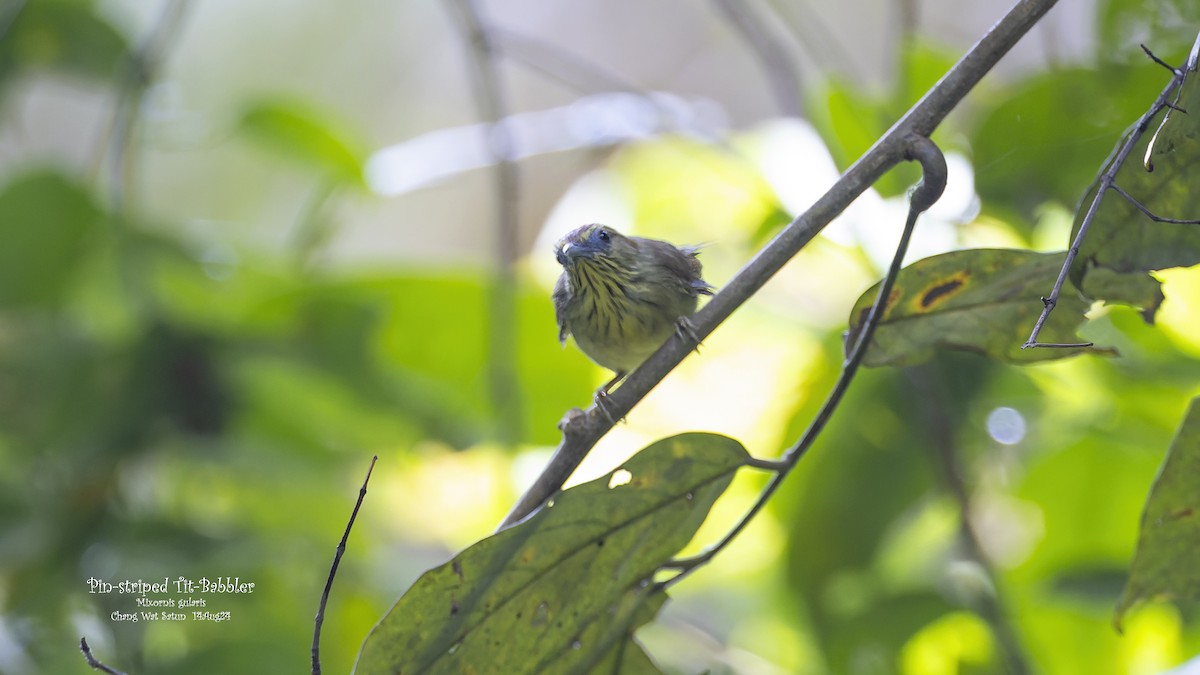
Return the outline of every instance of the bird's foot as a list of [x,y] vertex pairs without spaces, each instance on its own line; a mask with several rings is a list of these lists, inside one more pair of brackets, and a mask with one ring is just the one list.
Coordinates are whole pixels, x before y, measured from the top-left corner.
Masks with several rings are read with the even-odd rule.
[[675,323],[675,333],[680,339],[685,341],[690,340],[694,345],[693,349],[698,353],[701,345],[701,341],[689,317],[679,317]]
[[615,426],[619,420],[614,415],[610,408],[611,404],[608,398],[608,392],[607,388],[603,387],[596,391],[594,398],[595,407],[600,411],[611,424]]

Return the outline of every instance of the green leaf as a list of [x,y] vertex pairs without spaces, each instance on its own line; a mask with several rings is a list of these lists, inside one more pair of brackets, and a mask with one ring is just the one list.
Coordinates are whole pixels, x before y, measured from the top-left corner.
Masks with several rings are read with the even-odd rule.
[[1142,517],[1139,539],[1127,583],[1115,610],[1114,623],[1119,631],[1127,610],[1141,600],[1161,596],[1180,601],[1195,601],[1200,599],[1200,566],[1196,566],[1196,557],[1200,547],[1200,493],[1196,490],[1200,482],[1200,397],[1192,400],[1187,413],[1151,489]]
[[[12,71],[24,68],[47,68],[56,69],[87,77],[111,77],[126,54],[127,46],[125,39],[110,24],[95,13],[89,3],[71,2],[60,0],[37,0],[27,2],[13,19],[7,34],[3,33],[0,25],[0,85],[4,82]],[[9,12],[0,10],[0,24]]]
[[1071,206],[1077,202],[1082,187],[1092,179],[1112,148],[1111,139],[1117,137],[1144,112],[1164,83],[1160,73],[1147,66],[1140,68],[1109,67],[1103,72],[1084,69],[1058,69],[1026,79],[1017,86],[991,95],[1000,97],[986,106],[989,110],[970,137],[978,191],[986,209],[995,209],[997,205],[1010,205],[1017,215],[1033,223],[1041,206],[1049,201]]
[[57,173],[41,172],[18,177],[0,192],[0,292],[0,310],[52,304],[57,303],[69,285],[80,262],[87,253],[86,240],[100,224],[102,215],[86,192]]
[[[1062,358],[1092,349],[1021,349],[1044,305],[1039,298],[1052,288],[1065,254],[1003,249],[974,249],[943,254],[921,260],[901,270],[864,361],[867,366],[910,365],[926,361],[939,349],[976,352],[1004,362],[1021,363]],[[1074,333],[1089,305],[1067,286],[1039,336],[1041,342],[1075,343],[1084,341]],[[853,308],[846,345],[852,345],[878,292],[878,283],[861,296]]]
[[364,153],[350,133],[344,130],[345,125],[334,120],[329,114],[303,102],[275,98],[260,100],[249,106],[242,116],[240,128],[248,137],[285,156],[323,171],[341,181],[364,186]]
[[[1200,225],[1155,222],[1116,191],[1104,194],[1071,271],[1071,279],[1088,297],[1140,307],[1146,320],[1151,323],[1163,297],[1159,282],[1148,275],[1149,271],[1200,263]],[[1194,180],[1200,159],[1200,118],[1169,110],[1157,133],[1144,134],[1117,173],[1116,184],[1158,217],[1188,220],[1200,218],[1200,192],[1194,189]],[[1193,62],[1177,103],[1185,109],[1200,110],[1200,87]],[[1098,177],[1089,189],[1076,214],[1072,235],[1073,239],[1094,199],[1099,183]],[[1100,174],[1109,170],[1111,158]]]
[[405,672],[438,673],[485,672],[524,673],[592,672],[597,665],[618,658],[613,649],[624,649],[634,628],[652,618],[666,595],[651,579],[658,569],[689,542],[713,504],[748,457],[740,442],[712,434],[690,433],[658,441],[641,451],[621,468],[600,479],[572,488],[525,522],[473,545],[448,563],[425,573],[366,638],[355,672],[367,674]]

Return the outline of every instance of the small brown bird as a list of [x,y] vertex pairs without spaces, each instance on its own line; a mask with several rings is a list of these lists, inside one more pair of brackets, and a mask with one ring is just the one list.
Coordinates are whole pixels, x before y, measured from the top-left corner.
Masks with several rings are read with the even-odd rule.
[[685,319],[695,313],[699,295],[711,295],[713,287],[701,279],[702,266],[697,257],[697,247],[677,247],[665,241],[625,236],[605,225],[591,224],[574,229],[556,244],[557,261],[565,268],[552,293],[561,342],[572,334],[580,349],[596,363],[615,372],[615,377],[596,392],[598,402],[616,384],[659,348],[674,331],[690,332]]

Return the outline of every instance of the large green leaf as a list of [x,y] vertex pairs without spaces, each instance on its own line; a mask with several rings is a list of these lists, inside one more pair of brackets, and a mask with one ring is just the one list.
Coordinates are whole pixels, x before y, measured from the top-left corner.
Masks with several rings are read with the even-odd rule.
[[656,571],[689,541],[748,454],[736,440],[716,435],[691,433],[655,442],[610,475],[568,490],[527,521],[473,545],[451,561],[423,575],[365,640],[356,673],[591,673],[601,663],[612,664],[632,659],[645,672],[644,661],[626,655],[632,630],[652,617],[666,596],[651,580]]
[[[1065,257],[1062,253],[1045,254],[1013,249],[975,249],[948,253],[921,260],[901,270],[864,361],[868,365],[910,365],[928,360],[938,350],[945,349],[980,353],[1004,362],[1021,363],[1061,358],[1080,353],[1081,349],[1021,349],[1044,305],[1039,298],[1051,289]],[[1084,341],[1074,333],[1089,305],[1067,286],[1039,336],[1041,343],[1078,343]],[[851,315],[847,346],[852,345],[878,292],[878,283],[858,298]]]
[[[1151,321],[1163,299],[1159,282],[1148,275],[1149,271],[1196,264],[1200,259],[1200,225],[1155,222],[1114,190],[1104,195],[1071,270],[1071,279],[1089,297],[1141,307],[1147,321]],[[1195,177],[1200,154],[1200,119],[1195,116],[1169,110],[1159,132],[1144,134],[1116,175],[1116,184],[1160,218],[1200,219],[1200,191],[1195,190]],[[1183,109],[1200,110],[1200,88],[1193,60],[1178,103]],[[1088,191],[1077,212],[1072,237],[1081,225],[1098,189],[1098,179]],[[1104,167],[1105,173],[1111,165],[1112,158]]]
[[1041,206],[1049,201],[1074,206],[1082,187],[1091,180],[1111,149],[1113,140],[1143,113],[1163,84],[1160,73],[1147,64],[1140,68],[1109,67],[1103,72],[1085,69],[1056,69],[1027,79],[1011,88],[989,94],[999,98],[987,105],[987,110],[971,137],[977,186],[985,209],[1002,212],[1010,220],[1014,218],[1032,222]]
[[87,250],[87,239],[100,224],[102,215],[85,191],[57,173],[41,172],[18,177],[0,192],[0,271],[0,310],[56,303],[67,288]]
[[1117,605],[1114,620],[1119,630],[1124,614],[1137,602],[1157,596],[1164,596],[1180,601],[1200,601],[1200,567],[1196,563],[1200,542],[1200,469],[1200,397],[1193,400],[1153,485],[1143,513],[1138,545],[1123,594]]

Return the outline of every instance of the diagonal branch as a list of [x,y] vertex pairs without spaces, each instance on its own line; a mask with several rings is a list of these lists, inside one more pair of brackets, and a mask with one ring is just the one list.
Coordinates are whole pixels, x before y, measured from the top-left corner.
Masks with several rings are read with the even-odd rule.
[[[758,290],[829,223],[888,170],[904,159],[913,135],[928,137],[949,113],[1016,42],[1056,4],[1057,0],[1021,0],[916,104],[811,207],[795,219],[750,261],[713,299],[691,318],[696,338],[702,340]],[[545,470],[518,502],[499,527],[506,528],[527,517],[554,495],[598,440],[612,427],[612,422],[594,406],[585,413],[563,421],[563,439]],[[695,348],[693,340],[674,335],[606,399],[606,406],[614,418],[620,419]]]

